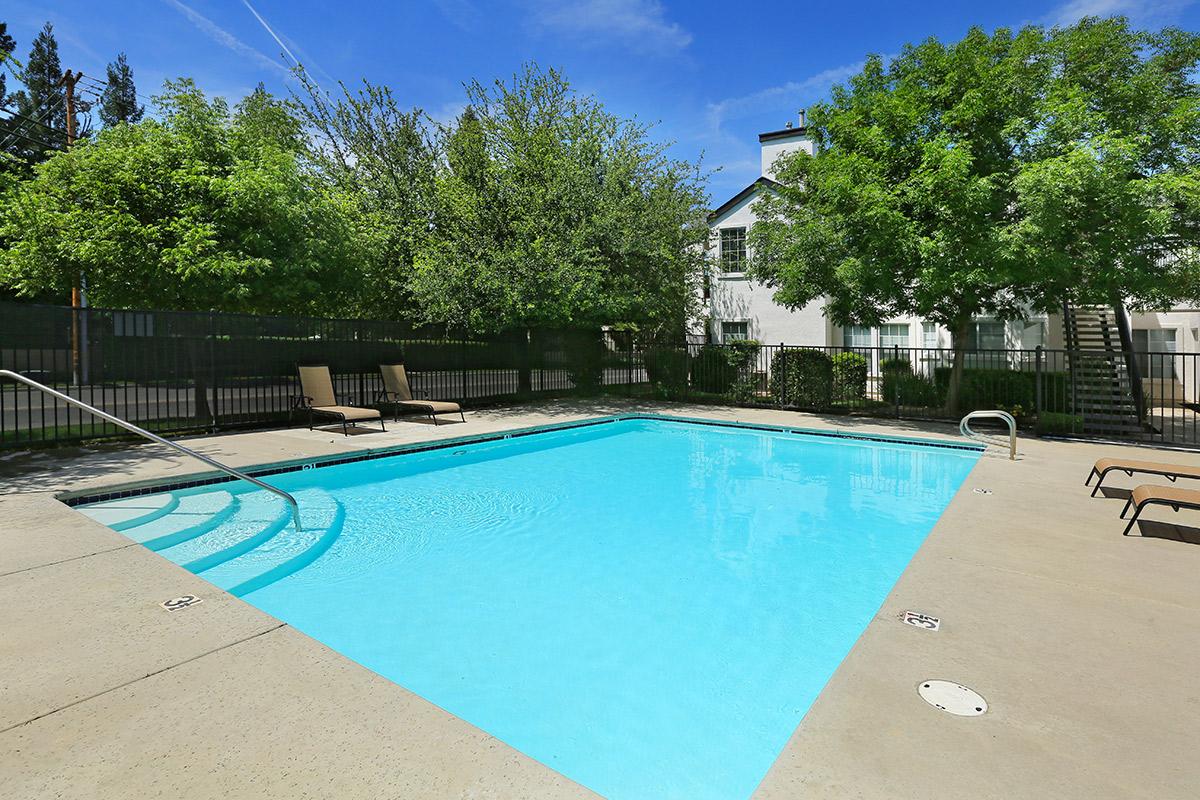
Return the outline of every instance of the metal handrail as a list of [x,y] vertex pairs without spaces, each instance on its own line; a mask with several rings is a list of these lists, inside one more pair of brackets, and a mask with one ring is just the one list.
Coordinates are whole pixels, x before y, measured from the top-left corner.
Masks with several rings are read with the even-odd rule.
[[981,441],[988,441],[988,437],[972,430],[969,425],[971,419],[992,418],[1002,419],[1009,427],[1009,440],[1010,460],[1015,460],[1016,452],[1016,422],[1013,416],[1007,412],[999,410],[979,410],[968,413],[960,420],[960,432],[964,437]]
[[302,531],[298,502],[291,494],[175,442],[166,439],[81,401],[13,371],[0,368],[0,377],[7,377],[29,386],[118,426],[158,443],[177,450],[233,477],[248,482],[283,498],[291,508],[293,523],[297,532]]

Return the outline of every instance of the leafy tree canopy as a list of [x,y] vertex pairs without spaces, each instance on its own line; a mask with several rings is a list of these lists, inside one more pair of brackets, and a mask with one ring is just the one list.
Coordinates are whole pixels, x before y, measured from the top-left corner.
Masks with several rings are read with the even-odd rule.
[[795,153],[778,166],[782,187],[755,205],[760,221],[751,231],[752,274],[776,288],[776,300],[794,308],[828,297],[827,313],[838,323],[870,323],[909,313],[946,325],[953,332],[956,354],[949,404],[954,408],[969,324],[973,315],[1019,316],[1030,308],[1057,309],[1063,301],[1160,303],[1199,295],[1195,274],[1200,188],[1196,70],[1200,37],[1174,29],[1152,34],[1132,30],[1125,19],[1088,19],[1067,29],[971,30],[963,40],[949,45],[933,39],[907,47],[887,65],[876,55],[844,86],[835,87],[831,101],[813,107],[810,119],[818,147],[816,157]]
[[426,318],[477,331],[525,327],[582,327],[634,322],[649,329],[680,333],[694,297],[707,230],[701,213],[706,199],[697,166],[667,157],[664,144],[650,141],[648,126],[610,114],[596,99],[575,93],[559,72],[528,66],[510,82],[467,85],[469,107],[443,138],[447,159],[438,175],[433,223],[413,270],[412,290]]
[[342,203],[302,169],[298,144],[299,123],[287,106],[259,89],[232,112],[222,99],[209,100],[188,80],[169,82],[155,101],[160,118],[106,128],[94,138],[37,166],[33,177],[12,188],[0,211],[0,281],[28,294],[53,290],[65,294],[79,274],[86,275],[91,301],[97,305],[271,313],[326,312],[346,306],[352,260],[352,227]]

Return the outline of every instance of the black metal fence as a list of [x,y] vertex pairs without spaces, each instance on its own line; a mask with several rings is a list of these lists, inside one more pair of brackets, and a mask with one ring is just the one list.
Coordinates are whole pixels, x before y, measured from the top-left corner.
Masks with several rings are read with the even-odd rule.
[[[405,362],[415,391],[471,406],[548,395],[614,393],[630,396],[832,413],[955,421],[967,411],[998,408],[1011,412],[1024,428],[1039,433],[1197,446],[1198,354],[1136,353],[1136,380],[1124,355],[1115,352],[1062,350],[983,350],[966,353],[955,412],[949,412],[953,355],[947,348],[853,348],[736,342],[722,344],[649,342],[631,333],[590,331],[526,331],[486,338],[450,337],[392,322],[102,309],[0,303],[0,367],[21,372],[104,410],[158,432],[177,433],[299,423],[304,417],[292,413],[298,392],[296,364],[329,363],[337,392],[346,401],[369,405],[382,387],[378,364]],[[59,443],[122,435],[111,426],[18,383],[0,381],[0,448]]]

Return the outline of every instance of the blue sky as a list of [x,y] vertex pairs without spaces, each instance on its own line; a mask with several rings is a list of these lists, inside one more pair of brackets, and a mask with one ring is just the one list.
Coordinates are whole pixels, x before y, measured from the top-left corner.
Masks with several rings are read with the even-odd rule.
[[419,106],[438,119],[450,119],[462,106],[464,81],[510,76],[527,59],[563,69],[578,89],[597,95],[615,112],[658,124],[654,135],[675,141],[675,153],[721,170],[709,183],[715,206],[759,175],[757,133],[780,128],[802,107],[827,95],[830,85],[851,75],[867,53],[895,54],[904,43],[931,36],[955,40],[975,23],[986,28],[1072,21],[1086,14],[1124,13],[1140,24],[1200,28],[1200,0],[1065,0],[1061,2],[853,2],[771,4],[657,0],[579,0],[575,2],[455,0],[335,3],[318,0],[249,0],[254,10],[243,0],[37,0],[5,0],[0,16],[18,42],[18,56],[24,57],[37,30],[49,19],[55,26],[65,66],[99,77],[118,51],[126,51],[141,93],[150,96],[168,76],[192,76],[207,91],[237,99],[260,81],[276,92],[286,93],[288,80],[273,33],[323,84],[364,78],[390,85],[404,104]]

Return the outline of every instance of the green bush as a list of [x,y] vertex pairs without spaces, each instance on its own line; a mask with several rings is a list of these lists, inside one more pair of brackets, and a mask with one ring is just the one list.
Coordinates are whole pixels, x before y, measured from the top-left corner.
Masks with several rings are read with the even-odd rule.
[[691,382],[693,387],[701,391],[728,395],[732,400],[745,394],[748,386],[752,396],[752,371],[761,348],[760,343],[754,340],[741,340],[722,344],[708,344],[703,346],[691,360]]
[[938,386],[934,380],[913,373],[910,360],[904,358],[882,359],[880,366],[881,376],[881,393],[884,401],[888,404],[919,407],[939,407],[945,404],[944,388]]
[[866,357],[858,353],[848,352],[843,352],[832,356],[833,376],[833,396],[836,401],[850,401],[865,399],[866,395],[869,367],[869,363]]
[[779,349],[773,357],[771,363],[770,392],[779,405],[807,408],[824,409],[831,407],[833,396],[834,373],[832,359],[823,351],[810,349]]
[[563,334],[563,343],[565,350],[567,374],[577,392],[586,395],[596,394],[603,384],[603,373],[607,351],[601,331],[572,331]]
[[688,379],[689,357],[687,350],[681,347],[661,346],[652,346],[644,352],[644,362],[648,377],[658,394],[667,397],[682,397],[686,392]]
[[724,394],[737,378],[738,370],[731,362],[730,353],[724,345],[708,344],[701,347],[691,361],[690,367],[693,387],[700,391]]

